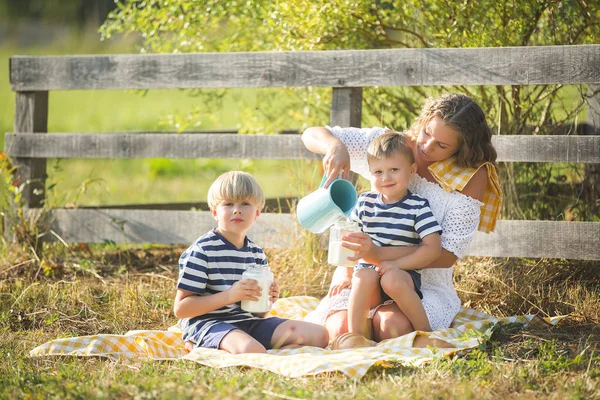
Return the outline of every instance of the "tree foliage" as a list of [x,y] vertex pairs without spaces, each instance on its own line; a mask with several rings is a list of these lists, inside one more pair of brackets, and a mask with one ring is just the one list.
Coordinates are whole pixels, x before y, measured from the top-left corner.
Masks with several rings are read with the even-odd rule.
[[[270,51],[353,49],[490,47],[587,44],[597,42],[600,35],[600,3],[583,0],[562,1],[554,0],[482,0],[478,1],[416,0],[256,0],[238,1],[137,0],[124,2],[117,1],[118,8],[112,12],[101,29],[103,38],[108,39],[117,34],[141,34],[140,53]],[[481,104],[495,128],[502,134],[552,134],[559,125],[579,123],[577,118],[585,104],[588,88],[553,86],[435,87],[392,88],[388,87],[365,88],[363,98],[363,123],[379,124],[401,129],[408,126],[420,109],[425,97],[447,91],[457,91],[470,95]],[[242,105],[244,120],[242,130],[250,132],[280,129],[327,123],[330,91],[324,89],[302,89],[259,90],[260,110]],[[506,186],[505,191],[509,194],[516,191],[515,185],[539,174],[539,182],[567,175],[548,165],[513,165],[503,170],[512,187]],[[556,217],[556,206],[549,211],[521,211],[509,198],[508,215],[530,218]],[[213,91],[193,91],[203,97],[207,105],[219,105]],[[276,101],[284,91],[289,101]]]

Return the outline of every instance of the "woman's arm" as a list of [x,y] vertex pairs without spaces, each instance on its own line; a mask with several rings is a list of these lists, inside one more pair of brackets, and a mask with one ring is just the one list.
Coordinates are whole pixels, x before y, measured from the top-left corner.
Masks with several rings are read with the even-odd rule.
[[483,202],[485,191],[487,187],[488,181],[486,166],[482,166],[472,177],[467,184],[463,189],[461,193],[472,198]]
[[325,127],[311,127],[304,131],[301,138],[306,148],[314,153],[324,155],[323,164],[327,179],[324,185],[326,187],[342,172],[342,178],[347,179],[350,169],[350,156],[346,147],[343,142],[338,139]]
[[329,290],[328,292],[328,296],[333,296],[337,294],[346,288],[350,287],[354,268],[342,267],[337,267],[332,278]]

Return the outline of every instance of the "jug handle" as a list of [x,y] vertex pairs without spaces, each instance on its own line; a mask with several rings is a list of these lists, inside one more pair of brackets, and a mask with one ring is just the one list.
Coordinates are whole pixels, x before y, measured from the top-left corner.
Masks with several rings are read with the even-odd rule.
[[319,186],[319,188],[322,188],[324,185],[327,179],[327,178],[326,174],[324,174],[321,182]]
[[[319,186],[319,188],[322,188],[324,185],[327,179],[327,175],[325,174],[324,174],[321,182]],[[339,175],[334,180],[334,181],[338,179],[344,179],[339,176],[343,173],[340,171]],[[333,181],[332,182],[333,184]]]

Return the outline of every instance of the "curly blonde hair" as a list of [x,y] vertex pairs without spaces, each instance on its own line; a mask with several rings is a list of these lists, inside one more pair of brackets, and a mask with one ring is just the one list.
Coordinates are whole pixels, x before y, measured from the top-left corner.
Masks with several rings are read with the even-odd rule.
[[478,104],[469,97],[462,94],[445,94],[439,97],[427,99],[419,116],[412,125],[410,129],[411,135],[414,141],[433,117],[440,117],[446,125],[458,133],[459,149],[455,154],[458,166],[476,168],[483,162],[495,162],[497,157],[496,151],[491,142],[492,132],[487,122],[483,111]]

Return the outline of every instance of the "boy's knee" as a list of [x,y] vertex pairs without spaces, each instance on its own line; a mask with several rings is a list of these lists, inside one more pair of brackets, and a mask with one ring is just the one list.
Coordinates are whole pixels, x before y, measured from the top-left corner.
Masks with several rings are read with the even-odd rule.
[[352,280],[353,287],[357,284],[377,284],[380,278],[376,270],[371,268],[362,268],[354,272]]
[[328,345],[329,339],[329,335],[327,329],[321,325],[308,322],[299,322],[297,326],[293,326],[297,331],[299,335],[299,340],[301,345],[306,345],[324,348]]
[[381,286],[384,291],[389,294],[391,292],[400,292],[408,290],[413,290],[413,286],[412,279],[409,274],[405,271],[400,269],[394,269],[386,272],[381,278]]
[[312,346],[321,348],[325,348],[329,342],[329,335],[328,331],[324,326],[311,323],[305,323],[309,325],[304,325],[298,330],[304,333],[300,339],[301,342],[296,344],[303,345]]

